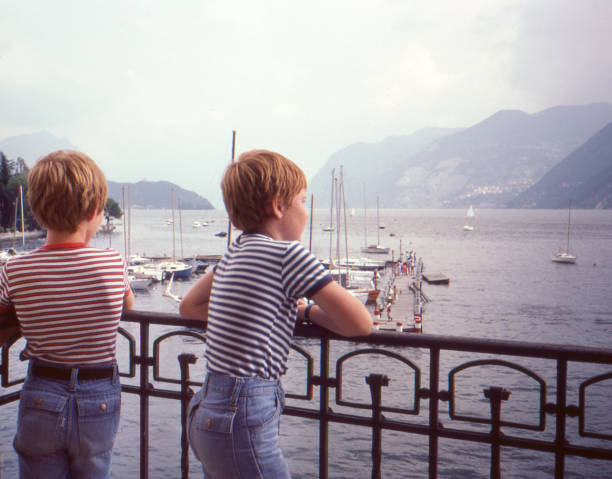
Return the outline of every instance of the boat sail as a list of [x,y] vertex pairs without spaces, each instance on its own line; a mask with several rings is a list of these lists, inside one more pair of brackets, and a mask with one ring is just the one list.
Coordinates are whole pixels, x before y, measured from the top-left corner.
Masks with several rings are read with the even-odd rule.
[[464,225],[463,229],[466,231],[474,231],[475,212],[472,205],[470,205],[467,211],[466,216],[467,219],[465,224]]
[[569,245],[570,241],[571,215],[571,201],[570,199],[568,209],[568,218],[567,237],[567,241],[565,250],[561,250],[552,257],[552,261],[554,262],[566,264],[575,264],[576,260],[576,256],[570,253]]

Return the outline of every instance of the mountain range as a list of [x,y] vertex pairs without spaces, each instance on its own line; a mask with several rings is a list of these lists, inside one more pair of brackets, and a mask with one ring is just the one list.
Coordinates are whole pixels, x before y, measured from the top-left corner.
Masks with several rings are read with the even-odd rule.
[[[333,180],[337,185],[341,174],[346,207],[374,207],[379,198],[382,208],[464,208],[470,205],[481,208],[565,208],[570,198],[577,208],[612,208],[612,105],[603,103],[575,106],[557,106],[532,114],[516,110],[501,110],[471,127],[451,129],[441,128],[423,128],[409,135],[392,136],[375,143],[355,143],[335,152],[315,174],[309,184],[309,190],[314,196],[315,208],[329,207]],[[167,181],[130,183],[130,204],[135,207],[171,208],[171,192],[174,188],[175,206],[180,202],[183,209],[211,209],[210,202],[194,192],[185,190]],[[67,138],[58,139],[46,131],[0,140],[0,149],[11,159],[22,156],[30,166],[40,156],[59,148],[75,148]],[[109,181],[109,195],[122,205],[122,186],[129,185]]]
[[167,209],[171,209],[174,197],[174,207],[178,209],[179,207],[184,210],[199,209],[213,209],[212,204],[206,199],[202,197],[195,192],[183,189],[170,182],[164,181],[143,181],[135,183],[119,183],[108,180],[108,196],[113,199],[122,207],[125,193],[125,202],[136,208]]
[[582,208],[588,208],[607,209],[612,208],[612,121],[594,135],[585,143],[552,168],[540,181],[521,194],[509,203],[509,207],[556,208],[562,208],[567,206],[571,199],[573,207]]
[[[313,178],[310,187],[315,196],[318,207],[329,205],[331,170],[342,164],[347,206],[356,207],[366,204],[372,208],[379,196],[382,208],[418,208],[465,207],[470,204],[483,208],[495,208],[513,206],[534,206],[533,202],[525,200],[518,204],[514,200],[544,177],[549,171],[580,147],[612,120],[612,105],[605,102],[581,106],[558,106],[533,114],[515,110],[502,110],[471,127],[458,130],[434,130],[440,136],[428,142],[422,135],[430,129],[419,130],[412,135],[390,138],[374,144],[355,144],[334,153]],[[582,187],[604,188],[603,192],[591,194],[591,200],[582,202],[584,208],[605,207],[606,201],[595,200],[606,196],[606,185],[594,182]],[[581,177],[596,175],[596,170],[586,168]],[[612,158],[604,156],[601,161],[608,165],[612,164]],[[608,130],[602,130],[602,136],[610,135]],[[565,183],[572,184],[572,177],[565,179]],[[367,192],[364,200],[363,189]]]

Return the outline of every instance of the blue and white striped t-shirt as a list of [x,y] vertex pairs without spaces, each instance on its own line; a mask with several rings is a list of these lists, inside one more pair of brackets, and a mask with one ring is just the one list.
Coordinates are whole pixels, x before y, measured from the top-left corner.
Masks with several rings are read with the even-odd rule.
[[297,299],[301,297],[311,297],[332,280],[318,260],[297,241],[277,241],[264,234],[256,233],[243,233],[232,244],[216,267],[210,299],[208,313],[206,360],[208,371],[240,377],[260,377],[266,379],[277,379],[284,373],[297,315]]

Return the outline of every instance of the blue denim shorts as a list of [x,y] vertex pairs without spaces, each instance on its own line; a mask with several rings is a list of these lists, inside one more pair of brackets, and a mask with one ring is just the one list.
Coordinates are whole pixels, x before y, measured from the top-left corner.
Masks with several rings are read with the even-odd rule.
[[69,380],[44,378],[32,375],[33,360],[21,393],[14,447],[18,454],[20,478],[64,477],[97,479],[110,477],[110,465],[114,440],[117,432],[120,418],[121,388],[116,365],[112,365],[113,370],[111,378],[78,381],[74,373]]
[[205,479],[231,479],[248,478],[283,479],[290,478],[288,467],[280,449],[279,430],[279,421],[284,403],[284,393],[279,381],[256,378],[240,378],[217,374],[207,373],[202,389],[194,395],[189,408],[188,433],[191,446],[195,454],[203,465]]

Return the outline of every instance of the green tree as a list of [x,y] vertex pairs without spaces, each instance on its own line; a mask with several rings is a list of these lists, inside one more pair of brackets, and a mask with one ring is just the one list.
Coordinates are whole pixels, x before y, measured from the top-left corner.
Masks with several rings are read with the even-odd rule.
[[112,198],[108,198],[104,210],[104,217],[105,215],[107,226],[110,222],[111,218],[119,219],[123,216],[123,212],[120,207],[118,203]]
[[0,214],[1,218],[0,223],[0,230],[1,230],[7,227],[11,220],[12,201],[11,201],[8,190],[8,185],[11,175],[11,169],[7,158],[3,152],[0,152]]
[[8,159],[4,153],[0,151],[0,184],[4,186],[7,185],[11,175],[11,171]]

